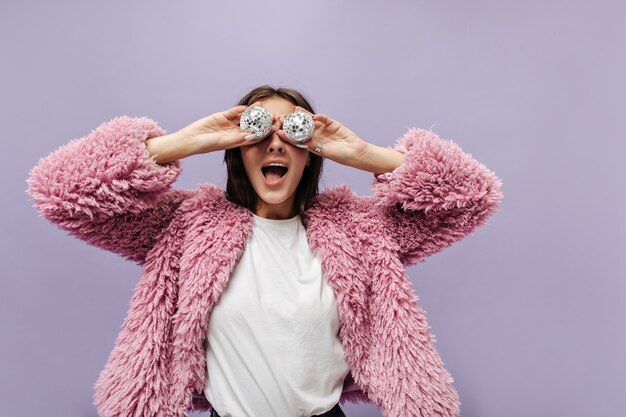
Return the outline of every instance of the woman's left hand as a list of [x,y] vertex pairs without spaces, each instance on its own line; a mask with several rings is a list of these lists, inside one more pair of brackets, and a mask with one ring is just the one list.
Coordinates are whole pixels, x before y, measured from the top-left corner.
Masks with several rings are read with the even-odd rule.
[[[303,111],[311,115],[315,124],[315,128],[312,138],[301,144],[295,145],[287,139],[285,133],[282,129],[277,132],[278,136],[284,141],[295,146],[304,147],[311,153],[327,158],[344,165],[353,166],[365,153],[368,147],[368,143],[363,140],[352,131],[337,121],[323,114],[314,114],[299,106],[294,106],[294,111]],[[319,152],[315,152],[316,145],[323,149]],[[284,117],[280,116],[281,128],[284,121]]]

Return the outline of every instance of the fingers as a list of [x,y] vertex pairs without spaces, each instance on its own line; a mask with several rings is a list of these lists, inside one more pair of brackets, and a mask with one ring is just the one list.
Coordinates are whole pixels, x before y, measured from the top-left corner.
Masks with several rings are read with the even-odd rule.
[[274,122],[274,123],[272,126],[272,132],[278,132],[281,128],[282,124],[281,117],[277,116],[275,116],[274,118],[273,116]]
[[240,116],[245,110],[247,106],[243,105],[238,105],[240,106],[236,106],[229,109],[224,112],[224,115],[227,119],[232,120],[236,117]]
[[246,132],[248,131],[243,131],[238,134],[239,139],[244,141],[243,145],[244,144],[250,143],[254,143],[264,138],[257,137],[254,133]]
[[[302,143],[295,143],[289,140],[286,136],[283,130],[280,130],[276,132],[276,133],[282,141],[290,145],[303,149],[308,149],[308,144]],[[307,143],[309,142],[308,140]]]
[[[232,132],[234,133],[229,133],[220,138],[220,142],[224,146],[220,149],[230,149],[243,146],[253,145],[261,140],[255,137],[248,132]],[[246,136],[250,136],[250,139],[246,139]]]
[[[315,122],[319,122],[324,126],[328,126],[332,124],[334,120],[327,116],[323,114],[314,114],[305,109],[300,106],[295,105],[293,108],[298,111],[302,111],[307,113],[312,116],[312,118]],[[318,127],[318,125],[315,126]]]
[[276,133],[283,142],[290,143],[291,145],[291,143],[286,136],[283,130],[277,130]]
[[333,120],[327,116],[322,114],[318,114],[314,116],[313,115],[313,120],[321,122],[324,126],[329,126],[331,123],[332,125]]
[[254,133],[251,133],[247,131],[244,131],[242,132],[238,135],[243,137],[241,138],[246,141],[254,140],[258,138],[257,137]]
[[261,105],[261,101],[257,101],[249,105],[239,105],[232,108],[225,112],[224,113],[225,117],[229,120],[233,122],[238,125],[240,124],[241,117],[246,109],[253,106]]
[[312,116],[314,116],[314,113],[312,113],[306,109],[296,105],[293,108],[295,109],[293,110],[305,112]]
[[227,119],[232,120],[236,117],[240,117],[243,112],[249,107],[251,107],[257,105],[261,105],[261,101],[257,101],[249,105],[239,105],[231,108],[224,112],[224,115]]

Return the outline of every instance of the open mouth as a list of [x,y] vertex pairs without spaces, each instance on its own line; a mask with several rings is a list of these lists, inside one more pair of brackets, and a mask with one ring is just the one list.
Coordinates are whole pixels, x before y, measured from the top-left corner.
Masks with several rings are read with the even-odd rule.
[[288,168],[279,166],[266,166],[261,169],[264,176],[267,180],[271,181],[275,181],[280,179],[287,174]]

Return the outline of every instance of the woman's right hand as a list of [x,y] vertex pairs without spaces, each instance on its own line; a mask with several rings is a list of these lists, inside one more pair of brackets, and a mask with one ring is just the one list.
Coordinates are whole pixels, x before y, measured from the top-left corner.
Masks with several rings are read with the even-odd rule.
[[[196,153],[204,153],[221,150],[224,150],[257,143],[264,138],[244,139],[252,132],[242,131],[239,125],[242,114],[249,107],[255,105],[261,105],[260,100],[249,106],[241,105],[233,107],[225,111],[216,113],[196,121],[185,127],[179,130],[179,134],[191,143],[192,143]],[[272,128],[266,137],[272,134],[280,128],[280,121],[278,117],[273,116],[273,124]]]

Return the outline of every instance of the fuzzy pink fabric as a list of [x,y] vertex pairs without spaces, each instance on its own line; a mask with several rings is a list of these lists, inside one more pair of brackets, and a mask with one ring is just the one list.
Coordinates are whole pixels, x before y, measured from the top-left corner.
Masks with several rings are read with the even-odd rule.
[[[228,201],[218,186],[204,183],[194,191],[170,188],[181,172],[180,160],[160,166],[150,157],[144,143],[145,139],[166,134],[155,121],[144,117],[120,116],[100,125],[86,137],[72,140],[38,162],[29,174],[27,191],[41,215],[76,237],[88,243],[116,253],[143,266],[127,315],[106,365],[95,384],[94,403],[101,417],[185,417],[190,410],[211,410],[202,392],[206,382],[205,341],[208,319],[246,245],[253,223],[251,212]],[[494,173],[462,151],[454,142],[440,138],[430,130],[410,129],[393,146],[406,155],[401,166],[389,173],[374,176],[372,196],[358,196],[345,185],[323,191],[304,215],[309,245],[321,262],[327,280],[335,292],[340,320],[340,335],[350,370],[339,402],[373,402],[385,417],[429,416],[459,416],[460,399],[436,349],[424,310],[420,308],[405,269],[468,235],[496,211],[502,197],[501,182]]]

